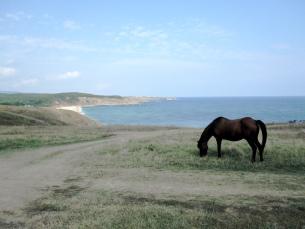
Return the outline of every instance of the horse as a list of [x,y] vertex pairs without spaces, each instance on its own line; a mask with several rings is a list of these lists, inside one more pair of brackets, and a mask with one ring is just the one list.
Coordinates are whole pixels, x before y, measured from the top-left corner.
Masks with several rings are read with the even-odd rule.
[[[241,119],[232,120],[222,117],[218,117],[209,124],[204,130],[198,142],[197,146],[200,151],[200,157],[206,156],[208,152],[208,142],[211,137],[215,137],[217,144],[218,154],[218,158],[221,158],[221,146],[222,140],[237,141],[244,139],[248,142],[252,150],[252,156],[251,163],[255,162],[257,148],[259,151],[260,157],[260,161],[263,161],[263,151],[265,147],[267,139],[267,132],[266,125],[260,120],[255,120],[249,117],[239,118]],[[261,129],[263,138],[261,145],[258,140],[259,129]]]

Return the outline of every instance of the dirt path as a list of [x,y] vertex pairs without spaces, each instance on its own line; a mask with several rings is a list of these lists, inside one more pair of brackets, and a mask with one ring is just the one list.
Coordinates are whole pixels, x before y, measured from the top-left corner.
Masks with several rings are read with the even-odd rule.
[[103,140],[51,147],[44,147],[32,150],[18,151],[13,153],[8,156],[0,157],[0,211],[9,210],[13,210],[24,206],[24,204],[40,197],[46,188],[54,186],[59,186],[63,184],[64,180],[76,174],[82,175],[82,169],[80,165],[87,159],[88,154],[93,154],[104,146],[111,144],[123,144],[127,142],[131,139],[143,138],[160,134],[160,131],[134,132],[117,132],[115,136]]
[[[82,163],[93,164],[95,159],[93,155],[104,147],[115,144],[125,144],[130,140],[159,136],[165,131],[127,131],[115,133],[116,135],[104,140],[82,143],[52,147],[46,147],[33,150],[18,151],[8,156],[0,157],[0,211],[12,211],[16,209],[22,208],[25,204],[42,196],[46,189],[53,186],[61,186],[67,179],[78,176],[82,178],[80,182],[89,187],[90,190],[108,190],[116,192],[127,192],[138,193],[144,196],[152,196],[163,198],[175,196],[180,196],[186,198],[192,197],[200,195],[213,197],[238,195],[255,196],[304,196],[305,183],[303,178],[291,175],[263,174],[255,174],[251,173],[242,175],[236,172],[192,171],[175,172],[171,171],[163,171],[146,168],[128,168],[124,169],[110,168],[106,168],[102,170],[103,174],[99,178],[87,176]],[[293,190],[283,190],[278,185],[280,182],[293,184],[298,184],[297,188]],[[169,131],[177,132],[180,130],[166,130]]]

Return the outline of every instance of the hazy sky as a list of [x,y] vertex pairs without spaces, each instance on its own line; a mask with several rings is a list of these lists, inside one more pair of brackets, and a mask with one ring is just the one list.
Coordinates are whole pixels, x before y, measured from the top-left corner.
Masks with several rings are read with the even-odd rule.
[[76,91],[100,94],[135,95],[170,96],[244,96],[287,95],[305,95],[305,0],[292,0],[218,1],[189,0],[187,1],[167,0],[141,1],[124,0],[92,1],[68,1],[0,0],[0,91],[39,92],[53,92]]

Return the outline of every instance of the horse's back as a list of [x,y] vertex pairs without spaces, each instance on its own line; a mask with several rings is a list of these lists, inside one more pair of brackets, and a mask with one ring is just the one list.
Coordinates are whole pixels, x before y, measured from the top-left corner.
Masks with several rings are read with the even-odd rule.
[[222,139],[232,140],[234,141],[239,140],[243,138],[247,138],[249,136],[255,135],[257,131],[257,125],[255,120],[249,117],[246,117],[238,119],[233,119],[233,120],[222,117],[218,117],[213,121],[214,123],[214,131],[215,135],[224,138]]
[[246,138],[253,138],[257,137],[259,129],[257,124],[255,120],[249,117],[244,117],[246,118],[241,119],[241,123],[244,134]]
[[250,126],[255,127],[257,126],[256,122],[257,121],[250,117],[243,117],[245,118],[241,118],[240,121],[243,126]]
[[214,136],[229,140],[239,140],[239,137],[236,135],[240,135],[241,131],[242,131],[240,123],[240,120],[231,120],[227,118],[223,117],[218,117],[213,121],[214,123]]

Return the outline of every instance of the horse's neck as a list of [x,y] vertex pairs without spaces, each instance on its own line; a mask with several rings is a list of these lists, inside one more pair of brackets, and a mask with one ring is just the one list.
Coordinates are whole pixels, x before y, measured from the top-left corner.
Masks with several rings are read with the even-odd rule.
[[212,137],[212,133],[211,128],[209,125],[208,127],[206,127],[201,136],[199,141],[202,143],[207,142],[208,142],[211,137]]

